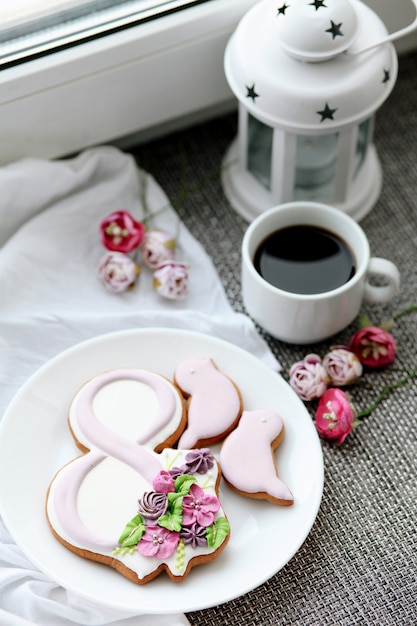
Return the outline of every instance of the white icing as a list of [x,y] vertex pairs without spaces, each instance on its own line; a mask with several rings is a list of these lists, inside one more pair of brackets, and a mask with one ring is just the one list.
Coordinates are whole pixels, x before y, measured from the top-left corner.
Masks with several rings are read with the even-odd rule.
[[[146,492],[154,489],[152,483],[161,470],[184,465],[188,450],[183,451],[168,449],[159,454],[152,449],[177,429],[181,422],[183,410],[182,400],[174,385],[161,376],[141,370],[114,370],[93,379],[83,386],[72,402],[69,420],[74,435],[88,451],[62,468],[51,482],[47,503],[47,515],[55,533],[71,546],[123,562],[142,579],[165,563],[174,576],[183,576],[189,560],[199,555],[212,553],[214,549],[207,546],[200,548],[184,547],[183,567],[178,568],[178,551],[162,562],[159,558],[143,556],[136,549],[133,554],[114,553],[120,536],[128,522],[137,515],[139,498]],[[208,474],[194,475],[206,494],[216,495],[215,488],[219,468],[215,465]],[[221,507],[215,518],[225,516]]]

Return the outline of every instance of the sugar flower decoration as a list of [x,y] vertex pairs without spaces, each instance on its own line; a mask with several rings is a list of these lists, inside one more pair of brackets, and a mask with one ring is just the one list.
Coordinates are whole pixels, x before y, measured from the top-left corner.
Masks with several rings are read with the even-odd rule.
[[146,526],[146,530],[137,546],[137,551],[144,556],[155,557],[162,560],[170,557],[176,549],[180,539],[179,533],[159,526],[152,526]]
[[161,470],[161,471],[156,477],[153,482],[153,486],[155,490],[164,494],[170,493],[175,491],[175,484],[174,480],[172,476],[169,472],[165,470]]
[[202,547],[207,545],[207,539],[206,535],[207,531],[206,527],[201,526],[196,522],[188,527],[183,527],[180,533],[180,537],[184,540],[185,545],[190,545],[194,548]]
[[216,496],[205,493],[203,489],[196,484],[192,484],[189,494],[184,497],[182,505],[183,507],[183,526],[190,526],[196,522],[200,525],[204,527],[210,526],[214,520],[214,514],[220,509],[220,503]]
[[[143,493],[137,502],[137,514],[127,522],[118,540],[118,544],[113,551],[113,555],[138,553],[143,556],[166,560],[177,552],[177,563],[181,563],[185,545],[194,549],[205,547],[217,549],[223,542],[228,540],[230,529],[228,520],[222,513],[219,499],[210,490],[214,490],[214,483],[210,471],[214,465],[215,461],[208,448],[199,450],[193,450],[186,454],[186,465],[173,471],[162,470],[156,475],[152,483],[154,490]],[[198,480],[202,481],[200,487]]]
[[123,253],[119,252],[108,252],[100,259],[98,267],[98,275],[105,287],[110,291],[117,293],[123,292],[133,287],[140,273],[140,268],[130,257]]
[[209,448],[202,448],[193,450],[188,453],[185,458],[187,468],[190,473],[195,473],[204,474],[208,472],[214,465],[214,458]]
[[158,519],[160,517],[166,513],[168,506],[168,500],[165,493],[151,492],[146,492],[138,502],[138,513],[146,524],[155,523]]

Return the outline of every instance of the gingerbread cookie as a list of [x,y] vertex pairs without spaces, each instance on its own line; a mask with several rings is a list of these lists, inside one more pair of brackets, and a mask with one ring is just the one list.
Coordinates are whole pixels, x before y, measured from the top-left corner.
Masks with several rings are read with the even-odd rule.
[[278,476],[274,452],[282,440],[284,433],[284,426],[281,417],[275,412],[271,410],[256,410],[252,411],[244,411],[237,428],[226,438],[221,447],[219,459],[224,479],[233,489],[242,495],[257,499],[264,499],[277,504],[287,506],[293,504],[293,497],[289,489]]
[[190,448],[211,445],[223,439],[237,426],[242,410],[242,402],[240,393],[234,382],[220,371],[211,359],[204,359],[190,358],[179,364],[175,371],[174,381],[187,400],[187,426],[178,442],[178,448]]
[[183,399],[174,385],[163,377],[148,371],[119,369],[97,376],[81,388],[71,403],[69,425],[77,444],[84,453],[60,469],[52,481],[47,494],[46,512],[52,532],[62,544],[81,557],[107,564],[134,582],[140,584],[147,583],[164,570],[174,582],[183,580],[194,565],[211,561],[223,550],[229,539],[229,524],[218,498],[220,469],[209,450],[174,450],[167,447],[184,427],[184,410]]

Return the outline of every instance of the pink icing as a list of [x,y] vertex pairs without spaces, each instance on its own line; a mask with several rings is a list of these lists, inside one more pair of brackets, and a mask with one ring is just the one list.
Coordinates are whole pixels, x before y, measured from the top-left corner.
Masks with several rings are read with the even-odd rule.
[[240,396],[232,381],[218,370],[210,359],[201,359],[191,358],[182,362],[175,371],[175,379],[180,388],[191,397],[188,408],[188,424],[178,443],[178,447],[185,449],[195,447],[197,443],[202,441],[207,443],[213,441],[232,427],[240,414],[241,406]]
[[266,493],[277,500],[292,501],[293,497],[289,489],[278,477],[273,455],[271,451],[271,445],[280,434],[283,428],[282,418],[275,412],[271,410],[255,410],[253,411],[244,411],[238,426],[224,441],[220,451],[219,459],[223,475],[228,482],[238,490],[249,494],[260,493]]
[[[137,438],[137,443],[144,444],[161,430],[173,417],[176,405],[175,393],[166,380],[155,374],[144,370],[120,369],[108,372],[96,377],[81,389],[77,398],[78,405],[75,417],[81,430],[88,440],[95,443],[98,448],[105,451],[107,442],[111,440],[112,446],[117,445],[116,441],[124,445],[125,440],[118,436],[100,423],[92,411],[92,405],[94,397],[102,387],[118,380],[131,380],[144,383],[150,386],[158,397],[158,412],[151,426]],[[137,448],[130,448],[136,454]],[[116,453],[111,455],[120,458]]]
[[[115,538],[98,537],[84,525],[77,511],[77,497],[80,486],[88,473],[102,461],[110,456],[119,460],[133,468],[151,484],[154,477],[158,474],[162,467],[157,455],[140,444],[144,444],[172,419],[176,408],[176,400],[174,392],[167,381],[153,373],[141,370],[128,370],[120,369],[98,376],[84,386],[76,397],[74,402],[71,416],[77,423],[91,450],[68,465],[56,476],[54,490],[54,507],[61,526],[74,540],[93,549],[108,550],[114,548]],[[127,379],[148,384],[156,393],[159,405],[158,413],[151,427],[134,442],[129,440],[101,424],[93,412],[93,398],[104,385],[120,380]]]

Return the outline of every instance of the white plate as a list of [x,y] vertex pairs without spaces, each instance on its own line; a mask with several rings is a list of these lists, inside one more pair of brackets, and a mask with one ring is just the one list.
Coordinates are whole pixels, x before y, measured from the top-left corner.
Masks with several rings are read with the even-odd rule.
[[[166,329],[142,329],[108,334],[80,344],[56,357],[44,366],[24,385],[7,410],[0,428],[0,512],[12,536],[31,561],[62,586],[98,604],[125,612],[162,613],[187,612],[203,609],[229,601],[259,586],[282,568],[297,551],[309,533],[319,509],[323,487],[323,461],[320,443],[313,423],[303,404],[282,377],[247,352],[222,340],[190,331]],[[112,569],[77,556],[60,544],[51,533],[45,515],[45,495],[50,481],[59,468],[79,453],[72,440],[67,423],[68,408],[73,395],[86,380],[108,369],[126,367],[146,368],[172,378],[176,364],[188,357],[211,357],[220,369],[234,380],[240,388],[245,409],[272,408],[281,413],[285,426],[284,441],[276,452],[279,475],[292,491],[296,502],[290,508],[240,497],[221,482],[220,498],[231,525],[231,539],[222,554],[210,564],[195,567],[184,581],[174,584],[164,573],[148,584],[141,586],[129,581]]]

